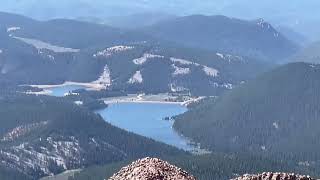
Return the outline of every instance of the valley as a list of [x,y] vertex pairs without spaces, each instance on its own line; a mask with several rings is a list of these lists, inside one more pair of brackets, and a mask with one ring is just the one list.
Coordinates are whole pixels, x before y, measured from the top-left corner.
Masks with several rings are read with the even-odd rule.
[[122,129],[144,136],[148,137],[153,139],[176,147],[182,149],[189,151],[195,151],[196,149],[191,144],[191,142],[189,142],[173,130],[172,127],[173,123],[171,119],[167,120],[164,118],[170,118],[177,115],[181,114],[187,111],[187,109],[179,104],[143,103],[134,103],[126,102],[128,103],[121,102],[119,103],[111,104],[105,109],[97,111],[104,119],[106,121]]
[[[138,170],[133,168],[133,174],[127,173],[137,164],[139,171],[151,171],[163,178],[162,170],[172,170],[179,177],[188,177],[185,170],[200,180],[226,180],[236,178],[244,174],[258,174],[264,172],[292,172],[320,177],[320,128],[320,83],[319,42],[310,43],[292,29],[273,24],[259,17],[248,19],[218,15],[187,14],[183,16],[142,11],[140,14],[103,19],[92,17],[81,17],[74,19],[35,19],[12,13],[0,12],[0,180],[17,180],[59,179],[68,180],[100,180],[112,177],[126,177],[131,180]],[[165,169],[154,172],[152,163],[166,165]],[[144,164],[152,162],[150,168]]]

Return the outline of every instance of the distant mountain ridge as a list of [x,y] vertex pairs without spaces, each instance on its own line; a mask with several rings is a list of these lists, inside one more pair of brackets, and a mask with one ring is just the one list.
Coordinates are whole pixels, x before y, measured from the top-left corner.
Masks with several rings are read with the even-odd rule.
[[147,12],[143,13],[137,13],[129,15],[123,16],[118,16],[106,18],[105,22],[103,21],[104,24],[107,24],[114,27],[132,29],[136,29],[148,26],[164,21],[177,18],[177,16],[175,15],[165,13],[155,12]]
[[[1,53],[0,58],[0,79],[18,84],[58,84],[67,81],[102,83],[113,88],[133,92],[143,92],[152,93],[186,91],[199,95],[215,95],[221,93],[267,69],[271,63],[260,62],[255,58],[235,55],[218,51],[212,51],[186,47],[147,35],[139,31],[130,31],[92,23],[62,19],[47,21],[36,21],[22,16],[0,13],[1,34],[7,42],[0,42]],[[152,76],[156,71],[160,76]]]
[[194,15],[174,19],[159,23],[142,29],[147,33],[156,37],[191,47],[195,47],[226,52],[242,56],[256,57],[271,62],[281,62],[281,60],[295,53],[299,48],[297,45],[285,38],[282,34],[277,31],[268,23],[262,19],[254,21],[248,21],[222,16],[212,16]]
[[306,3],[302,3],[298,0],[288,0],[282,1],[272,0],[260,2],[254,2],[247,0],[204,0],[200,3],[192,0],[175,0],[174,2],[169,0],[155,1],[135,0],[137,1],[122,0],[114,1],[92,0],[71,0],[67,1],[59,0],[48,0],[44,1],[38,0],[30,0],[26,1],[16,0],[3,0],[0,9],[0,11],[13,12],[23,14],[34,18],[46,20],[57,18],[68,18],[75,19],[79,17],[92,17],[100,19],[104,19],[115,16],[127,16],[132,14],[148,12],[161,12],[181,16],[181,15],[202,14],[210,15],[219,14],[246,19],[251,19],[261,17],[278,25],[282,25],[290,27],[298,31],[312,40],[319,40],[319,27],[316,25],[319,24],[319,16],[316,12],[320,4],[317,0],[310,0]]

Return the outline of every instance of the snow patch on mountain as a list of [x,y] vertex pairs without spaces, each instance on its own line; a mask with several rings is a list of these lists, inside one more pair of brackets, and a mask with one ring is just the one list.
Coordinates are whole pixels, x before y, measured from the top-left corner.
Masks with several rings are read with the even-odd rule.
[[21,27],[10,27],[6,29],[8,30],[7,31],[8,33],[16,31],[21,29]]
[[[209,76],[214,77],[218,76],[219,71],[213,68],[207,66],[201,65],[201,64],[190,61],[191,60],[182,59],[171,57],[170,60],[174,63],[178,63],[184,65],[193,65],[199,67],[197,66],[202,66],[203,71]],[[189,71],[185,69],[183,70],[181,69],[182,72],[186,72]],[[190,69],[189,70],[190,72]]]
[[264,29],[265,28],[270,29],[271,27],[272,26],[268,23],[262,18],[261,18],[257,20],[257,25]]
[[232,90],[233,88],[233,84],[229,83],[223,83],[225,84],[221,85],[227,89]]
[[171,57],[170,60],[175,63],[179,63],[183,65],[194,65],[198,66],[201,64],[195,63],[193,62],[188,60],[177,58]]
[[216,53],[216,55],[223,59],[224,59],[224,55],[220,53]]
[[233,61],[244,61],[244,59],[242,57],[238,56],[234,56],[229,54],[225,54],[217,52],[216,55],[217,56],[222,60],[225,60],[229,62],[230,63]]
[[25,38],[13,36],[13,38],[14,38],[28,44],[33,46],[39,50],[44,49],[46,49],[52,51],[56,53],[75,53],[80,51],[80,49],[76,49],[63,47],[54,45],[35,39]]
[[171,92],[176,92],[174,93],[179,92],[189,91],[189,89],[182,86],[178,86],[174,84],[170,84],[170,88]]
[[44,52],[40,49],[38,49],[38,54],[45,58],[45,59],[49,59],[51,61],[55,61],[55,56],[52,55],[47,53],[48,52]]
[[184,75],[191,73],[191,72],[190,68],[185,68],[179,67],[173,64],[172,66],[174,69],[174,71],[173,76]]
[[206,74],[207,75],[213,77],[219,76],[218,75],[219,71],[213,68],[207,66],[203,66],[203,70]]
[[223,88],[231,90],[233,89],[233,84],[229,83],[225,83],[221,84],[215,82],[214,84],[213,82],[213,86],[219,88]]
[[136,73],[129,79],[128,83],[132,84],[141,83],[143,82],[143,78],[141,72],[142,71],[136,71]]
[[310,64],[309,67],[314,68],[318,67],[317,66],[316,64]]
[[74,101],[74,105],[75,104],[79,106],[83,105],[83,101]]
[[104,70],[102,74],[101,75],[98,80],[92,82],[92,83],[97,84],[102,84],[106,86],[110,86],[112,82],[111,79],[110,70],[107,65],[104,68]]
[[137,65],[141,65],[145,63],[150,59],[157,58],[164,58],[164,56],[151,54],[150,53],[146,53],[141,57],[133,60],[133,63]]
[[117,53],[118,53],[134,49],[134,46],[126,46],[118,45],[120,46],[116,46],[110,47],[102,51],[100,51],[93,55],[93,57],[101,57],[101,56],[106,58],[111,56]]

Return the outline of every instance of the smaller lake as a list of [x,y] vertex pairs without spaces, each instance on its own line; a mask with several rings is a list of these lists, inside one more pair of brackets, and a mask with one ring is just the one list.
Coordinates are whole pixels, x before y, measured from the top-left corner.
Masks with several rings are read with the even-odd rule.
[[170,117],[181,114],[187,111],[186,107],[177,104],[155,103],[118,103],[116,104],[110,104],[108,108],[98,111],[98,112],[105,120],[113,125],[126,130],[143,136],[148,137],[161,142],[186,150],[190,151],[196,149],[191,145],[189,144],[187,140],[181,136],[172,128],[173,122],[171,121],[164,120],[165,117]]
[[66,95],[65,94],[76,90],[85,89],[86,87],[79,85],[67,85],[63,86],[50,88],[45,89],[45,90],[49,90],[50,91],[49,95],[58,97],[62,97]]

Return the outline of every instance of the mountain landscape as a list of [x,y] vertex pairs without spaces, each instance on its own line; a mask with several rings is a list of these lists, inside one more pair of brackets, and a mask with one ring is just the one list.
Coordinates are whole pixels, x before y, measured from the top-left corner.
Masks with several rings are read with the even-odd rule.
[[274,62],[278,62],[282,59],[288,57],[298,49],[297,45],[287,39],[280,33],[272,27],[272,25],[262,19],[254,21],[246,21],[238,19],[221,16],[207,16],[195,15],[175,19],[160,23],[146,28],[146,32],[159,38],[168,40],[188,46],[193,47],[200,47],[205,49],[216,50],[244,56],[255,57]]
[[274,1],[252,2],[247,0],[213,1],[168,0],[110,1],[92,0],[71,1],[52,0],[38,1],[4,0],[0,5],[0,47],[0,179],[7,180],[132,180],[172,180],[186,179],[213,180],[297,179],[312,180],[320,177],[319,105],[320,80],[318,21],[316,7],[320,4],[313,0],[309,2],[291,1]]
[[[57,20],[42,22],[11,14],[3,14],[0,19],[3,24],[2,35],[7,42],[1,48],[1,79],[22,84],[58,84],[66,81],[87,82],[98,82],[128,91],[161,92],[166,92],[188,90],[195,94],[206,94],[215,95],[253,77],[260,72],[264,71],[272,66],[272,62],[260,62],[258,58],[235,55],[214,50],[213,52],[199,48],[189,48],[182,45],[175,45],[163,40],[160,40],[136,31],[122,31],[106,26],[70,20]],[[160,75],[156,77],[151,75],[156,72]],[[190,83],[193,78],[198,84]],[[92,35],[86,36],[86,32],[92,32]],[[73,35],[69,36],[71,31]]]
[[44,1],[36,0],[23,1],[19,0],[4,0],[1,4],[0,11],[19,13],[33,18],[45,20],[59,18],[66,18],[73,19],[84,18],[94,20],[120,16],[124,17],[145,12],[157,12],[179,16],[197,14],[214,15],[218,14],[245,19],[249,19],[262,18],[266,19],[274,24],[288,27],[294,29],[305,36],[309,39],[315,39],[319,40],[319,20],[317,12],[317,7],[319,7],[319,1],[315,0],[309,0],[308,3],[303,4],[298,0],[294,0],[289,3],[286,1],[280,2],[276,0],[272,0],[260,2],[254,2],[247,0],[204,0],[200,3],[190,0],[177,0],[173,1],[165,0],[140,0],[134,1],[124,0],[114,1],[92,0],[83,0],[79,1],[75,0],[64,1],[60,0],[48,0]]
[[[175,155],[182,153],[177,149],[131,133],[119,129],[107,123],[100,117],[84,108],[79,107],[72,101],[43,96],[42,97],[1,94],[0,99],[2,125],[0,131],[1,140],[0,145],[0,150],[1,166],[10,167],[32,179],[43,176],[56,174],[69,169],[76,169],[92,165],[103,164],[131,158],[150,156]],[[19,110],[19,114],[13,112],[17,109]],[[79,133],[78,129],[82,129]]]
[[318,93],[319,83],[318,79],[319,65],[303,63],[294,63],[279,67],[258,77],[258,78],[233,90],[218,98],[206,100],[206,101],[185,114],[178,117],[175,123],[175,128],[185,135],[192,138],[205,147],[216,151],[229,152],[246,152],[259,153],[267,155],[281,154],[284,159],[287,155],[302,162],[309,162],[311,166],[319,167],[319,154],[313,150],[319,148],[318,133],[319,133],[317,128],[319,123],[318,116]]

